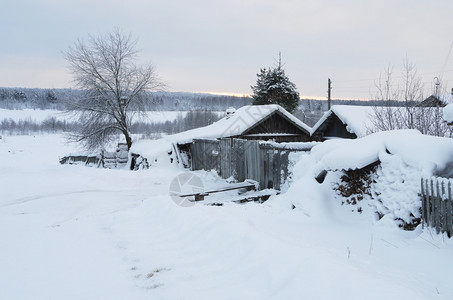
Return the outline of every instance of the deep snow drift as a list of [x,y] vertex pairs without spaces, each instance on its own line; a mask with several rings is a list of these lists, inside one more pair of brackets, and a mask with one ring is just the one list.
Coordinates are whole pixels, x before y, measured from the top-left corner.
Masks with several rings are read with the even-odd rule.
[[[450,281],[453,247],[452,241],[420,227],[412,232],[403,231],[390,222],[377,222],[367,214],[352,213],[348,207],[335,202],[332,191],[310,179],[317,169],[335,166],[335,159],[318,162],[312,159],[334,144],[314,147],[313,157],[303,156],[295,167],[294,181],[286,193],[273,197],[264,204],[251,203],[242,205],[228,203],[221,207],[198,204],[188,207],[177,206],[168,194],[171,180],[184,171],[173,165],[161,163],[148,170],[136,171],[99,169],[58,164],[58,157],[75,150],[58,135],[39,136],[5,136],[0,142],[0,235],[2,239],[0,250],[0,299],[302,299],[453,299],[453,287]],[[195,172],[206,185],[224,183],[216,175],[210,172]],[[417,170],[429,169],[432,164],[421,164]]]
[[[363,195],[365,199],[360,206],[360,210],[364,209],[371,213],[375,212],[384,217],[382,222],[391,222],[397,219],[410,224],[413,220],[420,217],[420,210],[421,204],[419,196],[421,177],[430,178],[436,171],[441,170],[450,165],[453,160],[453,139],[422,135],[417,130],[400,130],[398,131],[380,132],[361,138],[353,140],[344,140],[340,139],[327,141],[314,147],[309,156],[304,157],[296,164],[294,172],[295,180],[288,192],[281,197],[281,201],[288,201],[308,214],[313,213],[318,208],[318,204],[331,199],[338,203],[344,200],[335,192],[335,188],[341,185],[340,180],[344,170],[359,169],[376,162],[380,163],[371,181],[369,195]],[[323,171],[329,171],[327,178],[321,186],[315,179]],[[317,208],[312,210],[308,207],[313,206]]]

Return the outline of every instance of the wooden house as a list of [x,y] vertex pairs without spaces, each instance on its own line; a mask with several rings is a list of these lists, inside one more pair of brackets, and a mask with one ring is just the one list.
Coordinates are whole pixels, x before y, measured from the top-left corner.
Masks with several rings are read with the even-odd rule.
[[420,104],[417,105],[417,107],[445,107],[446,105],[447,104],[436,96],[435,95],[431,95],[420,103]]

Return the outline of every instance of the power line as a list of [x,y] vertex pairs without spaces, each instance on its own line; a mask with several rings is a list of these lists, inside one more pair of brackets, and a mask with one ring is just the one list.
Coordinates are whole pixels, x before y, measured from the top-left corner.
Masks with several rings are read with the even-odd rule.
[[[369,78],[367,79],[355,79],[339,80],[335,80],[336,83],[349,82],[359,82],[372,81],[376,81],[380,79],[381,78]],[[428,72],[416,74],[420,76],[427,75],[442,74],[448,72],[453,72],[453,69],[449,70],[445,70],[445,68],[444,66],[443,70],[434,72]],[[405,77],[403,76],[392,76],[392,79],[402,79]],[[450,53],[453,47],[452,47],[451,46],[449,53],[450,56]],[[453,42],[452,45],[453,46]]]
[[[376,85],[382,78],[368,78],[366,79],[362,78],[360,79],[356,79],[336,80],[329,82],[333,85],[328,89],[336,90],[340,91],[342,94],[347,93],[356,93],[371,92]],[[429,75],[436,75],[443,74],[447,72],[453,72],[453,69],[445,70],[448,63],[449,57],[453,49],[453,43],[452,41],[448,54],[441,71],[431,72],[418,73],[417,76],[421,77]],[[397,80],[403,79],[405,78],[404,74],[399,76],[391,76],[392,81]],[[359,83],[361,82],[369,82],[371,84],[347,85],[349,84],[343,85],[342,83]],[[421,82],[424,86],[432,84],[431,80],[427,82],[425,77]],[[324,93],[317,95],[317,97],[321,97]],[[338,86],[336,83],[340,83]],[[395,83],[398,84],[398,82]]]
[[453,42],[452,42],[449,49],[448,53],[443,66],[442,71],[440,75],[442,77],[448,62],[451,52],[453,46]]

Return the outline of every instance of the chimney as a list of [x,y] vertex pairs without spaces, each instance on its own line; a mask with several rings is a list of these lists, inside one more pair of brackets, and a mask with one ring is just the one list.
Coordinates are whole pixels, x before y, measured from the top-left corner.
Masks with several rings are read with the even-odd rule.
[[226,118],[228,119],[234,115],[236,111],[237,110],[233,107],[229,107],[226,111]]

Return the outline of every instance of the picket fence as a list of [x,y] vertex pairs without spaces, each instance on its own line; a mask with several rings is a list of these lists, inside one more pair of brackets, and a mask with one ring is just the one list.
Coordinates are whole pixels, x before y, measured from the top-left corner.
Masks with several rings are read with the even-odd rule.
[[425,225],[433,228],[439,233],[446,233],[450,238],[453,232],[452,187],[452,179],[448,179],[437,177],[433,177],[429,179],[421,179],[422,217]]

